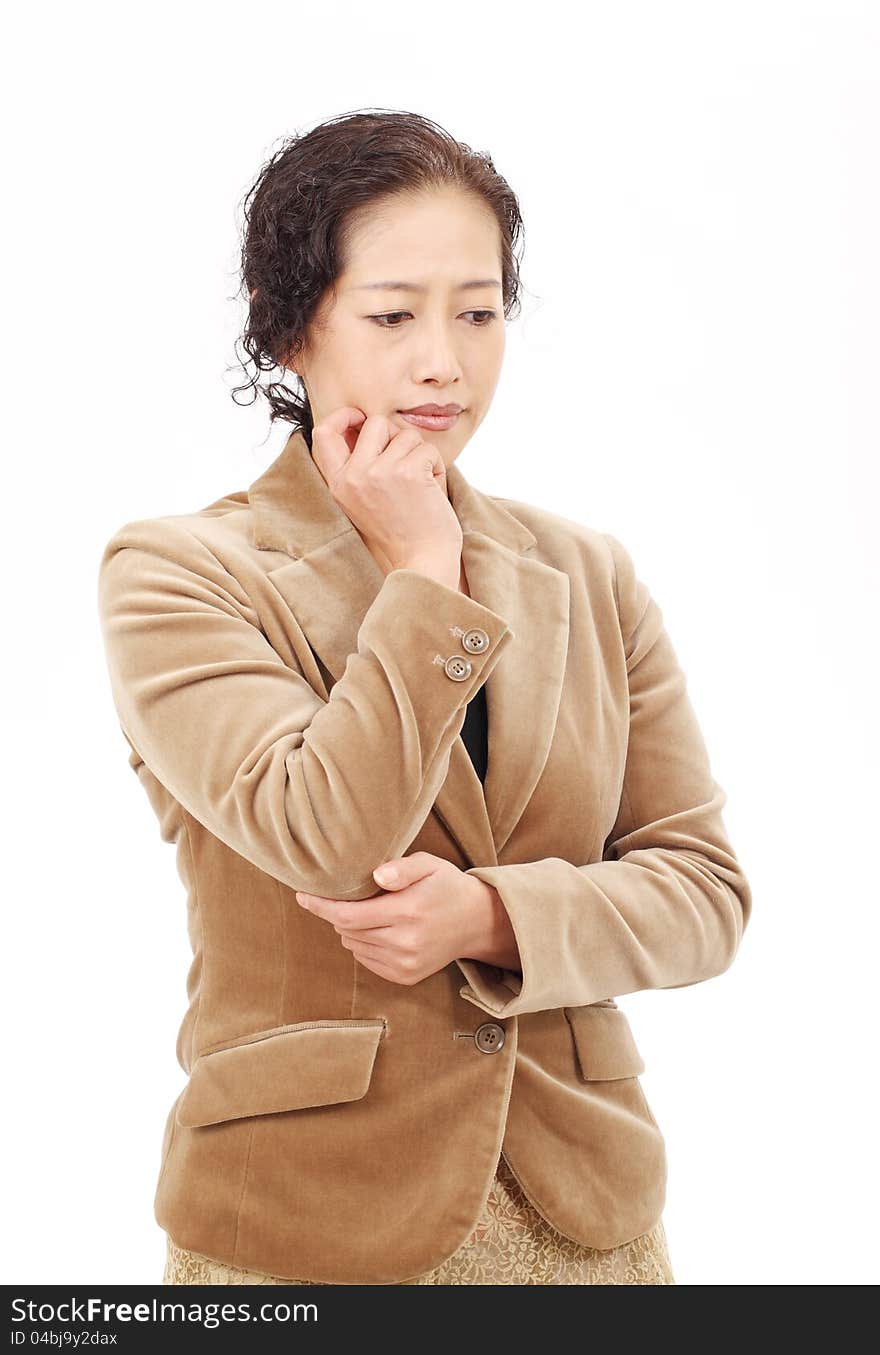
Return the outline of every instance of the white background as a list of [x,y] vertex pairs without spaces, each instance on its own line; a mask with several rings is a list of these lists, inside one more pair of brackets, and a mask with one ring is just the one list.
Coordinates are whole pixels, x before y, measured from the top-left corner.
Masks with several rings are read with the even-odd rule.
[[357,107],[403,108],[428,115],[492,159],[518,195],[526,226],[522,317],[509,325],[505,369],[490,413],[459,462],[478,489],[539,504],[620,536],[664,611],[727,803],[725,822],[754,889],[754,914],[733,968],[707,984],[622,998],[647,1065],[642,1084],[668,1142],[669,1187],[665,1221],[678,1284],[864,1284],[877,1282],[877,617],[880,11],[873,3],[728,3],[478,5],[246,8],[215,4],[41,6],[7,20],[3,88],[5,148],[4,467],[6,913],[3,1281],[27,1283],[159,1283],[165,1240],[151,1213],[165,1115],[185,1080],[174,1053],[189,960],[183,888],[115,722],[96,613],[96,568],[105,540],[128,519],[195,509],[248,485],[279,452],[290,427],[268,428],[268,407],[235,405],[239,200],[282,137]]

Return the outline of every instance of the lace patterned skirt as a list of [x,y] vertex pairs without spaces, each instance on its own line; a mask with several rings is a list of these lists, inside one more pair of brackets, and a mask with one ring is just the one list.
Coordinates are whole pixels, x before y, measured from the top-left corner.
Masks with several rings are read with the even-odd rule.
[[[606,1250],[588,1248],[560,1235],[531,1205],[502,1155],[482,1216],[472,1234],[452,1256],[431,1271],[400,1283],[424,1285],[569,1285],[573,1284],[642,1285],[675,1284],[662,1218],[651,1230],[622,1245]],[[292,1280],[236,1268],[180,1247],[167,1235],[167,1254],[163,1285],[215,1284],[244,1285],[324,1284],[306,1278]]]

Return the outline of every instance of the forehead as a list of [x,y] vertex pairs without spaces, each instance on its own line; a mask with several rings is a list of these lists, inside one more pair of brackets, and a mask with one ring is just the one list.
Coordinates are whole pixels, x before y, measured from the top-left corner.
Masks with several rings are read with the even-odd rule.
[[407,284],[414,293],[440,287],[464,291],[501,285],[499,225],[486,207],[471,196],[456,191],[414,196],[402,195],[364,211],[351,224],[347,233],[345,268],[341,278],[343,289],[362,292],[389,290],[388,284]]

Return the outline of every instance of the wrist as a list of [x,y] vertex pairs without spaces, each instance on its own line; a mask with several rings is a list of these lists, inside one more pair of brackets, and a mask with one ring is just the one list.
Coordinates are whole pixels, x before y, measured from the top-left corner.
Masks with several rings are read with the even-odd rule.
[[460,560],[454,563],[440,557],[415,557],[395,564],[392,568],[399,569],[408,569],[431,578],[449,587],[457,590],[460,582],[461,565]]
[[467,955],[462,957],[480,961],[515,971],[521,971],[521,961],[515,935],[509,917],[498,892],[494,887],[474,877],[470,877],[479,888],[474,909],[475,928]]

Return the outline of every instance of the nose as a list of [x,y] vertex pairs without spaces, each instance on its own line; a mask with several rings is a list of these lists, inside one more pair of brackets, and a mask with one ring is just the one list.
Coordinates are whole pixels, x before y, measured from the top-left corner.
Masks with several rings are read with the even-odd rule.
[[455,336],[443,320],[425,327],[420,337],[414,362],[414,375],[416,385],[432,380],[444,391],[461,378],[462,370],[455,346]]

